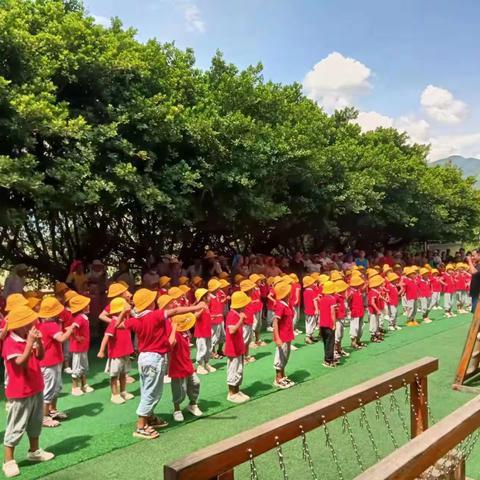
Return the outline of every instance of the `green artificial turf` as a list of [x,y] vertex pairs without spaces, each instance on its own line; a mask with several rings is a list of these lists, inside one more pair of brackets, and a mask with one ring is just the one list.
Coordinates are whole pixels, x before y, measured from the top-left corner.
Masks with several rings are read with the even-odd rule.
[[[323,346],[319,344],[308,346],[302,344],[303,336],[297,337],[298,351],[293,352],[286,372],[298,385],[289,390],[277,391],[272,387],[273,373],[273,344],[253,352],[259,361],[246,366],[243,389],[253,400],[237,407],[226,401],[226,383],[225,361],[212,362],[220,370],[202,378],[200,406],[206,416],[196,421],[186,414],[187,423],[173,425],[170,388],[167,384],[157,413],[172,422],[156,441],[142,441],[132,438],[137,398],[120,407],[109,403],[108,379],[102,371],[104,363],[94,360],[90,383],[97,391],[79,398],[64,394],[58,405],[69,414],[70,419],[56,429],[44,429],[41,440],[43,447],[56,453],[56,459],[45,464],[29,465],[21,460],[22,478],[44,478],[66,480],[82,478],[123,479],[138,477],[144,479],[162,479],[163,465],[198,449],[328,396],[427,355],[440,358],[440,370],[429,377],[430,402],[434,416],[439,419],[469,400],[474,395],[451,391],[451,384],[472,315],[463,315],[453,319],[442,318],[442,314],[434,311],[432,324],[390,333],[382,344],[370,344],[365,350],[355,352],[337,369],[322,368]],[[342,423],[339,419],[328,426],[345,478],[351,478],[360,472],[349,435],[342,430]],[[330,451],[325,445],[325,433],[321,429],[308,434],[308,441],[318,478],[338,478]],[[284,446],[285,463],[290,478],[310,478],[308,467],[302,459],[301,443],[299,439]],[[382,415],[377,420],[374,405],[367,407],[367,417],[376,438],[376,447],[381,458],[394,449]],[[350,415],[350,424],[362,463],[367,466],[375,463],[375,455],[365,430],[360,428],[358,413]],[[276,452],[271,452],[256,459],[259,479],[276,479],[281,478]],[[390,410],[390,399],[386,398],[383,403],[390,426],[399,445],[407,440],[399,416]],[[468,463],[468,473],[473,479],[480,468],[480,456],[475,449]],[[408,422],[408,412],[402,391],[398,391],[396,399]],[[249,478],[248,464],[236,468],[236,478]],[[16,454],[19,461],[25,456],[26,444],[24,439]],[[138,382],[129,386],[129,390],[138,395]]]

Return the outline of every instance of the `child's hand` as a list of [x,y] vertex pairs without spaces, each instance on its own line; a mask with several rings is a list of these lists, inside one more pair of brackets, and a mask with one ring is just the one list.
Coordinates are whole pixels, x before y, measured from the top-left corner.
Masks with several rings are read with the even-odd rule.
[[282,347],[283,346],[283,342],[279,339],[275,340],[275,342],[278,347]]
[[105,358],[105,353],[103,351],[99,351],[97,355],[98,358],[103,358],[101,359]]

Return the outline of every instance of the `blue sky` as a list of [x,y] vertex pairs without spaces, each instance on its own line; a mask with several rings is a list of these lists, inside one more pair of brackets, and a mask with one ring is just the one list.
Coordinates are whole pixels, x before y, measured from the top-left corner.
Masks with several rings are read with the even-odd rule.
[[380,126],[393,126],[408,132],[415,141],[432,143],[432,159],[455,154],[480,157],[480,38],[477,32],[480,15],[480,0],[177,0],[85,0],[85,6],[99,23],[107,23],[110,16],[119,16],[126,26],[136,27],[140,41],[155,37],[161,42],[174,41],[179,48],[193,47],[199,67],[208,68],[211,57],[217,49],[223,51],[226,59],[242,67],[262,61],[266,78],[283,83],[302,82],[306,93],[328,111],[344,105],[353,105],[360,110],[359,123],[366,130]]

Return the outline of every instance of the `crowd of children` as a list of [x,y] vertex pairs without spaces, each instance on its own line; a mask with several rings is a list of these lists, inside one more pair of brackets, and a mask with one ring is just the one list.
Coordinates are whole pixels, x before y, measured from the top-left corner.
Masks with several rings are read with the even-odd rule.
[[[368,268],[356,265],[346,271],[314,272],[299,279],[295,273],[267,277],[255,273],[246,278],[239,274],[232,279],[225,271],[206,282],[200,277],[179,277],[177,286],[170,286],[170,278],[162,275],[155,289],[141,288],[132,293],[124,282],[113,282],[108,289],[109,303],[99,317],[107,325],[97,356],[106,359],[105,373],[110,377],[112,403],[120,405],[135,398],[127,389],[132,356],[136,353],[140,383],[140,395],[134,436],[145,439],[157,439],[159,429],[168,424],[154,414],[166,382],[171,384],[174,420],[183,422],[182,404],[188,396],[187,412],[196,417],[203,415],[198,403],[200,392],[200,376],[216,373],[210,359],[227,357],[226,380],[228,401],[240,404],[250,399],[241,389],[245,365],[255,361],[254,350],[266,345],[260,334],[264,326],[271,333],[275,348],[272,377],[275,388],[286,389],[295,385],[286,373],[291,352],[297,348],[291,343],[300,332],[297,328],[302,307],[305,321],[305,343],[310,346],[321,340],[324,346],[323,367],[334,368],[349,354],[342,346],[347,327],[352,350],[364,349],[364,321],[368,320],[370,343],[382,342],[387,331],[400,330],[397,319],[401,310],[406,314],[408,327],[431,323],[430,312],[441,308],[440,299],[443,293],[443,307],[448,318],[469,310],[469,273],[467,264],[457,262],[436,270],[429,265],[403,267],[399,265]],[[68,371],[72,379],[72,395],[78,396],[93,393],[93,388],[88,385],[90,340],[89,308],[91,299],[72,290],[64,283],[56,283],[54,295],[41,297],[32,293],[8,295],[0,326],[3,356],[5,365],[5,394],[8,401],[3,472],[8,477],[19,475],[19,468],[14,459],[14,449],[26,431],[30,442],[28,461],[48,461],[55,455],[39,448],[41,427],[57,428],[68,416],[59,409],[57,400],[62,388],[62,372]],[[196,343],[196,366],[192,361],[190,348]]]

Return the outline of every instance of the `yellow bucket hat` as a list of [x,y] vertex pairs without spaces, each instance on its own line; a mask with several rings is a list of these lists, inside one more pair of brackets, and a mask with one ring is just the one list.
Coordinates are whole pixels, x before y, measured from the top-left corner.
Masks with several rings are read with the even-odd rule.
[[208,287],[207,287],[209,292],[213,292],[221,288],[221,284],[219,280],[215,279],[210,279],[208,283]]
[[204,288],[200,288],[195,291],[195,297],[198,303],[208,292],[208,290]]
[[392,270],[392,267],[390,265],[386,264],[384,264],[383,267],[383,273],[386,273]]
[[169,295],[165,294],[166,295],[161,295],[157,300],[157,304],[160,310],[161,309],[165,309],[165,308],[173,299],[174,298]]
[[290,284],[286,282],[281,282],[274,287],[276,299],[281,300],[288,296],[290,293],[292,288]]
[[90,303],[91,299],[82,295],[77,294],[77,295],[71,298],[69,302],[69,305],[71,313],[74,314],[79,312],[86,308]]
[[72,290],[67,290],[69,291],[65,292],[64,297],[67,302],[68,302],[75,296],[79,294],[76,291]]
[[243,292],[241,291],[237,291],[232,294],[231,301],[231,308],[234,309],[238,309],[243,308],[248,305],[251,301],[250,297]]
[[331,272],[330,276],[330,280],[333,281],[337,281],[342,279],[343,277],[341,273],[335,270]]
[[350,280],[350,285],[353,287],[355,287],[363,285],[365,283],[362,277],[360,276],[356,275],[358,276],[352,276],[352,278]]
[[30,324],[38,320],[38,316],[32,309],[25,305],[21,305],[13,309],[8,314],[6,318],[6,324],[7,330],[12,330],[17,329]]
[[229,276],[228,272],[222,271],[219,275],[219,279],[225,279],[229,278]]
[[347,290],[349,286],[346,282],[342,280],[339,280],[335,282],[335,289],[336,293],[341,293]]
[[326,283],[328,281],[330,281],[329,276],[325,274],[320,274],[322,275],[319,275],[318,279],[322,285]]
[[369,288],[376,288],[380,286],[384,283],[384,278],[379,275],[377,273],[377,275],[370,278],[369,281]]
[[245,279],[245,277],[244,276],[240,274],[236,274],[234,277],[235,284],[236,283],[238,283]]
[[240,288],[242,292],[246,292],[251,290],[255,288],[256,286],[254,282],[248,279],[247,279],[240,282]]
[[[451,264],[447,264],[445,268],[446,271],[454,270],[454,266]],[[8,298],[7,299],[8,301]]]
[[28,303],[28,301],[22,294],[18,293],[14,293],[12,294],[11,294],[7,297],[6,302],[5,311],[8,312],[19,306],[26,306]]
[[198,276],[194,276],[192,280],[193,285],[197,286],[201,284],[203,280],[202,277]]
[[33,310],[41,301],[41,299],[37,297],[31,296],[33,297],[28,298],[27,303],[28,301],[27,306],[29,307]]
[[288,276],[290,276],[294,282],[298,282],[299,280],[298,276],[294,273],[292,273]]
[[422,276],[426,274],[429,274],[430,272],[430,270],[426,268],[422,267],[420,270],[420,275],[422,275]]
[[256,283],[261,280],[261,276],[255,273],[254,273],[249,276],[249,280],[253,282],[254,283]]
[[122,312],[124,308],[127,304],[127,301],[123,298],[122,297],[118,297],[111,300],[110,304],[110,314],[116,314]]
[[168,284],[171,280],[171,278],[167,276],[161,276],[159,280],[159,284],[160,288],[161,288]]
[[158,292],[143,288],[138,289],[133,296],[133,303],[135,307],[136,312],[138,313],[144,310],[151,305],[155,300]]
[[191,288],[184,284],[180,285],[179,285],[178,289],[179,288],[183,293],[184,294],[188,293],[191,289]]
[[311,276],[307,276],[303,277],[303,287],[306,288],[307,288],[314,284],[316,280]]
[[329,295],[330,294],[334,294],[336,290],[335,285],[335,283],[329,280],[330,281],[326,281],[323,285],[323,294]]
[[63,282],[56,282],[54,288],[54,293],[57,294],[61,294],[66,292],[69,288],[67,284]]
[[177,299],[184,295],[184,293],[180,288],[176,287],[171,287],[168,291],[168,295],[174,299]]
[[219,287],[223,289],[229,286],[231,284],[225,279],[220,279],[220,283],[221,287]]
[[42,301],[38,313],[38,317],[43,318],[53,318],[58,316],[64,309],[64,307],[55,297],[51,296],[52,297],[45,297]]
[[123,283],[117,282],[111,284],[108,288],[107,295],[108,298],[112,298],[120,296],[123,293],[128,289],[127,285]]
[[172,321],[176,326],[176,330],[180,332],[182,332],[190,330],[194,325],[196,321],[196,316],[192,313],[187,313],[180,315],[176,315],[172,317]]
[[395,273],[393,272],[389,272],[387,275],[387,280],[391,282],[393,282],[399,279],[399,276]]
[[186,285],[188,283],[189,279],[188,277],[184,276],[180,276],[178,280],[180,286],[181,285]]

